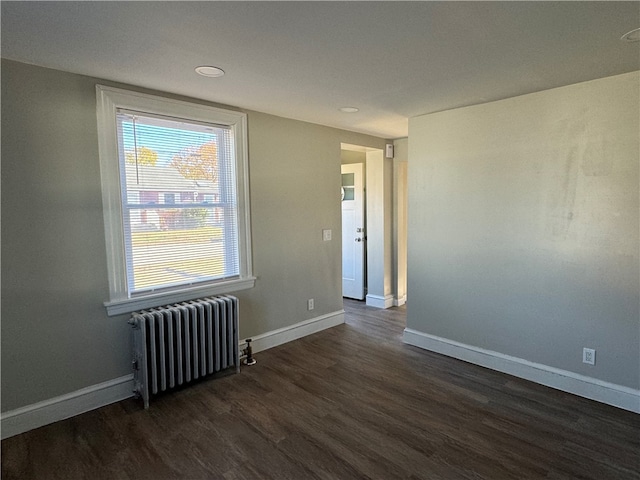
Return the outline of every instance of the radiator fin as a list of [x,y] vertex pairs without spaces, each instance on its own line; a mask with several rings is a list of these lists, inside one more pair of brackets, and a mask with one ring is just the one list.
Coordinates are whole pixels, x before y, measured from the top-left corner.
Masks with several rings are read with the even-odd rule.
[[145,408],[148,408],[150,396],[175,388],[209,375],[234,367],[239,372],[238,322],[239,314],[237,298],[229,295],[222,295],[165,306],[134,313],[130,322],[134,328],[134,371],[136,391],[143,399]]

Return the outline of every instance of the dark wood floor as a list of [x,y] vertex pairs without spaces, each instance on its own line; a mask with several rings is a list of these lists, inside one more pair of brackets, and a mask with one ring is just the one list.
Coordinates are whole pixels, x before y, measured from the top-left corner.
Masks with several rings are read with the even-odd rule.
[[348,323],[258,354],[258,364],[234,375],[207,381],[156,399],[147,412],[131,399],[2,441],[2,479],[285,479],[541,479],[640,479],[640,416],[402,344],[404,309],[377,310],[349,300],[345,302]]

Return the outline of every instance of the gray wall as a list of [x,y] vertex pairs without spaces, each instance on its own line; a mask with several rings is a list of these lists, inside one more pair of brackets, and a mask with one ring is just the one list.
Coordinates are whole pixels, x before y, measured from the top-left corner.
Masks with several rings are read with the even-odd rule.
[[365,189],[367,220],[366,224],[367,270],[367,305],[383,306],[396,290],[392,290],[393,276],[393,230],[392,218],[393,212],[393,160],[385,158],[384,150],[366,152],[366,174]]
[[[639,72],[635,72],[491,103],[413,118],[409,125],[409,225],[408,328],[636,389],[640,386],[639,299]],[[596,366],[582,364],[583,346],[597,349]]]
[[[95,83],[118,86],[110,82],[3,60],[2,72],[2,412],[11,410],[126,375],[130,373],[130,333],[125,316],[107,318],[102,303],[108,299],[108,287],[96,126]],[[254,273],[258,278],[254,289],[238,293],[241,301],[241,338],[253,336],[342,309],[341,276],[340,142],[384,148],[382,139],[248,111]],[[332,228],[334,241],[322,242],[322,228]],[[315,298],[315,311],[306,311],[306,298]]]

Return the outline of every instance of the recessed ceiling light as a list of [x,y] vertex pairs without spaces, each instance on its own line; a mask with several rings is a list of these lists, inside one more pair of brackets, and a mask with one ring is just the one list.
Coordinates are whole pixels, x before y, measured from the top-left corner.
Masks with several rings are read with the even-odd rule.
[[640,28],[639,28],[629,31],[621,37],[622,42],[623,41],[632,42],[636,42],[640,41]]
[[339,110],[344,113],[355,113],[359,111],[359,109],[355,107],[341,107]]
[[199,66],[194,69],[200,75],[208,77],[221,77],[226,73],[221,69],[214,66]]

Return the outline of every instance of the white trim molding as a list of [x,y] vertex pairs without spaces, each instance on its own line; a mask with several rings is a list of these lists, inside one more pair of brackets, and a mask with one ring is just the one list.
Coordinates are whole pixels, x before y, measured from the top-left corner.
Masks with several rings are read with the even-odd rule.
[[393,302],[393,306],[401,306],[406,304],[406,295],[401,295],[403,296],[395,297],[394,296]]
[[[132,397],[134,386],[133,375],[131,374],[88,387],[60,396],[0,414],[0,420],[1,438],[3,439],[62,420]],[[300,322],[286,327],[261,334],[252,338],[252,348],[254,353],[265,350],[344,323],[345,319],[344,309]],[[241,342],[241,348],[247,344]]]
[[393,295],[389,295],[383,296],[367,294],[366,297],[366,305],[378,308],[386,309],[394,306],[394,299]]
[[529,361],[444,338],[405,328],[403,335],[403,342],[420,348],[441,354],[524,379],[553,388],[636,413],[640,413],[640,391],[627,387],[607,382],[568,371]]
[[[233,292],[253,287],[251,235],[247,122],[246,113],[105,86],[96,85],[98,144],[100,167],[109,287],[109,300],[104,303],[109,317],[151,307],[192,299],[199,296]],[[163,288],[157,292],[133,292],[129,283],[127,243],[128,234],[122,219],[127,216],[123,204],[122,177],[119,148],[117,115],[120,109],[154,116],[167,117],[214,127],[223,127],[233,133],[229,139],[231,149],[234,153],[229,160],[235,177],[233,188],[236,192],[235,207],[237,213],[235,232],[232,237],[237,238],[238,271],[227,271],[228,276],[237,276],[237,279],[204,281],[193,285],[184,284]]]
[[10,411],[0,414],[1,438],[3,439],[93,410],[133,396],[133,374],[121,377],[88,387],[60,396]]
[[124,314],[157,306],[163,303],[170,304],[177,303],[188,300],[222,294],[231,293],[252,288],[254,288],[256,277],[249,277],[244,279],[239,279],[222,282],[203,287],[188,288],[172,293],[151,294],[137,299],[129,299],[120,301],[104,302],[108,316]]
[[[303,321],[290,326],[274,330],[258,335],[251,337],[251,342],[253,353],[266,350],[332,327],[345,323],[345,314],[344,309]],[[247,346],[245,342],[241,342],[241,347]]]

